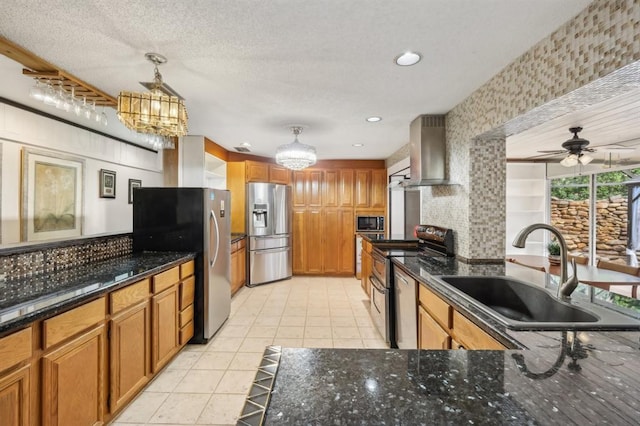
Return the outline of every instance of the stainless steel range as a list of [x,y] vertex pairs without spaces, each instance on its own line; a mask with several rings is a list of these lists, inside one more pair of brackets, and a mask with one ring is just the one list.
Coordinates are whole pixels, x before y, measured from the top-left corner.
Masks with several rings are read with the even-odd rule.
[[412,248],[395,249],[381,249],[376,247],[372,253],[373,261],[372,274],[369,278],[371,286],[371,314],[373,321],[380,333],[391,347],[417,349],[417,287],[413,279],[400,271],[394,270],[391,259],[395,257],[418,257],[427,261],[440,258],[449,258],[454,256],[453,230],[429,225],[417,225],[415,231],[418,241],[416,246]]

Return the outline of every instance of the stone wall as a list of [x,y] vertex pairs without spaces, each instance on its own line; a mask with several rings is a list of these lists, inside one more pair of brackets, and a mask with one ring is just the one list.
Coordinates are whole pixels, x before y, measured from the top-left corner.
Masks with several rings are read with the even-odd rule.
[[[596,240],[597,257],[605,260],[618,261],[622,263],[626,263],[627,227],[627,218],[628,214],[627,197],[614,196],[604,200],[597,200],[596,205]],[[588,200],[579,201],[563,200],[552,197],[551,204],[551,224],[557,227],[566,239],[569,251],[573,253],[581,252],[584,256],[588,256],[589,224],[589,204]]]

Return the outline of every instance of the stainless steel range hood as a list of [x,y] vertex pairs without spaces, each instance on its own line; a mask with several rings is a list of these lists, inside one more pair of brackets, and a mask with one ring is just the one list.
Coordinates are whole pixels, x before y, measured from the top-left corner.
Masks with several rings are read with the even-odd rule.
[[446,150],[445,115],[421,115],[412,121],[410,127],[410,179],[402,184],[406,188],[423,186],[444,185],[448,185],[453,184],[446,177]]

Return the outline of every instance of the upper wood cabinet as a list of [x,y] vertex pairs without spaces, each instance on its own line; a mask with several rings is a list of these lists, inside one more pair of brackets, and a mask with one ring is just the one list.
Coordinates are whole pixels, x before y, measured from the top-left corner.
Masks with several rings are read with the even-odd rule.
[[324,172],[323,192],[324,202],[324,207],[353,207],[353,192],[354,170],[328,170]]
[[295,171],[293,177],[293,207],[323,207],[323,199],[322,192],[323,188],[324,172],[321,170],[312,170]]
[[386,205],[387,189],[387,173],[385,169],[373,169],[371,172],[371,185],[370,202],[369,207],[371,208],[384,209]]
[[355,208],[368,208],[370,201],[369,201],[371,189],[370,188],[371,174],[371,170],[355,170]]
[[248,160],[245,161],[246,173],[246,182],[259,182],[283,184],[289,184],[291,179],[291,170],[279,165]]
[[285,184],[286,185],[291,183],[291,171],[285,167],[273,164],[269,164],[269,183]]

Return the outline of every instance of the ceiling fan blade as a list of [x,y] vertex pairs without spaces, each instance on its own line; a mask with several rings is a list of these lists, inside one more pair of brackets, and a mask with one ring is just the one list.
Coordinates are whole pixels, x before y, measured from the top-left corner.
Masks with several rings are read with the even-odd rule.
[[567,151],[565,150],[539,150],[538,153],[553,154],[560,154],[567,153]]

